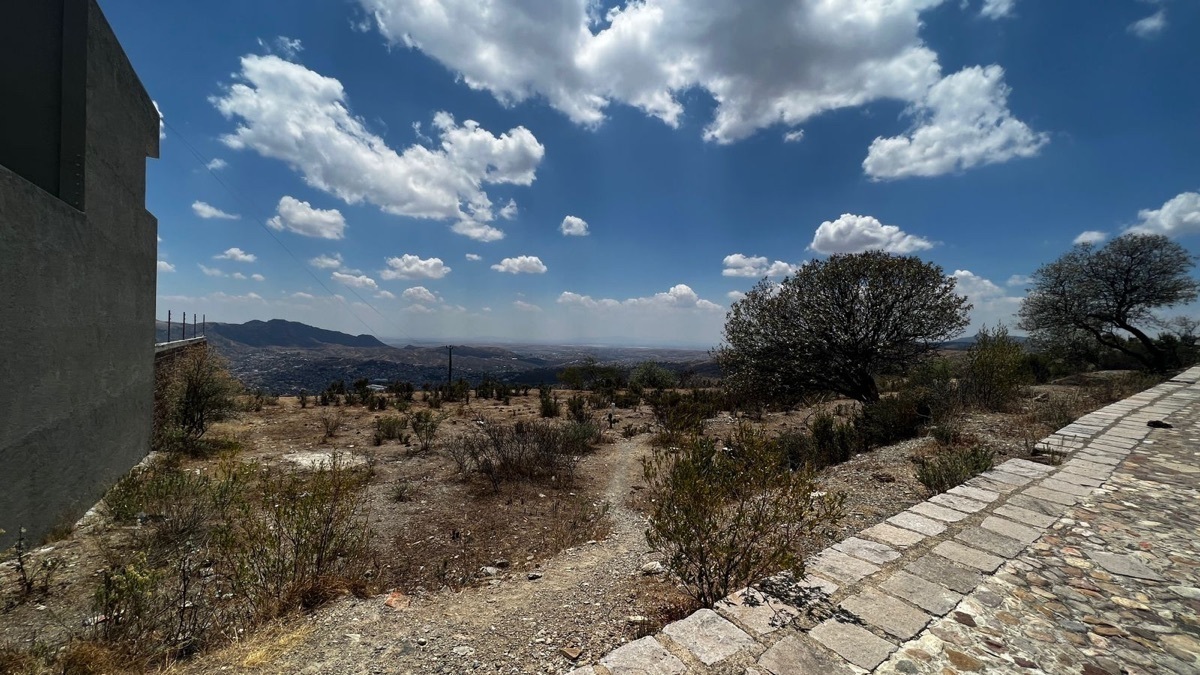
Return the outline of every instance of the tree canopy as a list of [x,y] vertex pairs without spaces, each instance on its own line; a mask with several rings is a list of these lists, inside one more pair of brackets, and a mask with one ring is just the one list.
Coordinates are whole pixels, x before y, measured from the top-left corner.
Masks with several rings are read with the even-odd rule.
[[1082,339],[1102,347],[1116,350],[1136,359],[1150,370],[1161,372],[1168,367],[1168,353],[1152,336],[1155,328],[1165,326],[1154,315],[1154,310],[1186,303],[1196,299],[1200,284],[1189,276],[1195,260],[1183,247],[1162,235],[1126,234],[1098,249],[1092,245],[1080,244],[1056,260],[1039,268],[1032,277],[1032,289],[1021,305],[1019,326],[1040,343],[1077,343]]
[[873,252],[834,255],[825,260],[812,260],[777,286],[765,279],[729,309],[724,330],[724,344],[715,352],[727,382],[733,388],[756,399],[790,405],[817,391],[833,391],[863,402],[873,402],[880,398],[874,376],[906,367],[966,328],[971,307],[966,298],[955,293],[955,279],[946,276],[940,267],[915,257]]

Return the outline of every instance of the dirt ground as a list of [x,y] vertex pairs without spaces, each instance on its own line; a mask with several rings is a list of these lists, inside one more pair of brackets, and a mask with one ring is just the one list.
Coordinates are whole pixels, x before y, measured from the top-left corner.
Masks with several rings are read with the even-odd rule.
[[[595,451],[582,460],[576,480],[567,485],[506,484],[496,493],[486,481],[462,479],[442,447],[484,418],[512,420],[537,418],[537,391],[506,406],[491,400],[472,400],[469,406],[446,404],[436,447],[426,455],[395,441],[372,444],[375,417],[397,413],[343,407],[344,426],[332,439],[324,440],[320,416],[336,409],[311,406],[302,410],[294,397],[218,425],[211,433],[233,439],[243,448],[237,459],[281,466],[301,466],[338,452],[369,464],[374,471],[369,490],[371,526],[381,563],[380,578],[390,593],[363,599],[346,596],[310,613],[289,616],[227,647],[169,668],[172,672],[445,673],[480,671],[504,673],[563,673],[690,611],[686,595],[663,574],[643,574],[643,566],[657,559],[645,544],[641,459],[651,452],[649,432],[626,438],[619,431],[625,426],[654,425],[649,408],[616,411],[619,420]],[[106,559],[105,551],[122,533],[91,512],[70,536],[33,552],[30,564],[53,557],[63,561],[47,594],[15,603],[16,573],[12,560],[0,565],[0,644],[46,654],[88,630],[90,595]],[[935,442],[919,438],[865,453],[819,474],[823,490],[847,494],[843,535],[867,527],[925,498],[926,490],[916,479],[911,458]],[[968,415],[963,430],[997,451],[997,461],[1027,455],[1032,441],[1053,430],[1039,428],[1030,413],[1039,403],[1032,397],[1063,397],[1076,388],[1034,387],[1017,413]],[[812,410],[768,414],[756,424],[769,431],[802,428]],[[725,436],[739,421],[724,413],[704,423],[707,435]],[[198,470],[219,460],[194,460]]]

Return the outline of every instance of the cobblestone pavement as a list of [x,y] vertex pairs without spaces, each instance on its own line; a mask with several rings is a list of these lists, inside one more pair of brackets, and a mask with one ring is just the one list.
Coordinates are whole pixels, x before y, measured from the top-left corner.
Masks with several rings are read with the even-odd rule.
[[1058,467],[1014,459],[946,493],[933,497],[810,558],[806,580],[770,579],[664,628],[661,632],[626,645],[571,675],[682,675],[720,673],[743,675],[1020,672],[1075,673],[1200,673],[1200,410],[1200,368],[1086,416],[1040,442],[1064,458]]

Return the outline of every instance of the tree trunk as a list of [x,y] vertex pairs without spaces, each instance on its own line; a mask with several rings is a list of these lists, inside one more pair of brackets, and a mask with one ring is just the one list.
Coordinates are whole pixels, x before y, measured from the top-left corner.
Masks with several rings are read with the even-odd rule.
[[869,373],[863,372],[855,373],[855,380],[852,385],[852,391],[846,393],[865,405],[877,402],[880,396],[875,380]]

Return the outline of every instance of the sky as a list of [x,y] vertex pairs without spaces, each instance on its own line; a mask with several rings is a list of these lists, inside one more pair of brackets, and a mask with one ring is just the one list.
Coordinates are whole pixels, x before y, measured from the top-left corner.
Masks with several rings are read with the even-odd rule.
[[217,321],[281,318],[397,340],[440,339],[715,346],[729,305],[764,276],[777,281],[808,260],[871,249],[918,255],[941,266],[974,304],[971,329],[1013,320],[1031,273],[1081,241],[1100,242],[1130,230],[1166,233],[1194,252],[1200,250],[1200,49],[1200,3],[1189,0],[767,0],[750,3],[733,0],[333,0],[179,3],[99,0],[163,120],[160,158],[148,160],[148,209],[159,218],[158,315],[200,312]]

